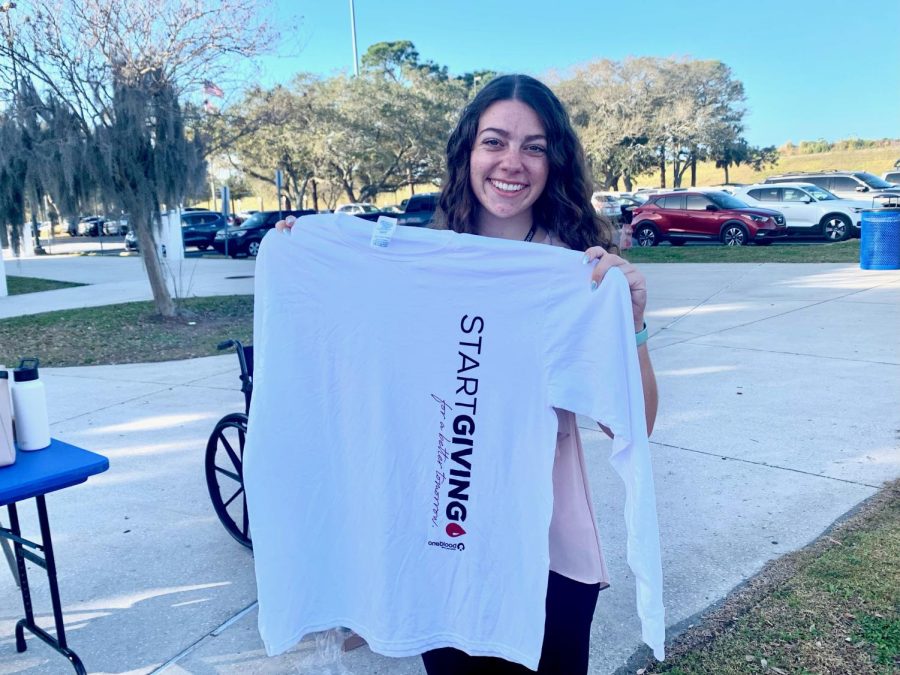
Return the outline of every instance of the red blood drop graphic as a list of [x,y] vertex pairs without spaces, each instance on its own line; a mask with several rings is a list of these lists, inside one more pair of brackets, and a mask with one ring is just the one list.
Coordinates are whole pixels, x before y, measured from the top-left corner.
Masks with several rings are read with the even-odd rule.
[[446,533],[451,537],[457,537],[466,534],[466,531],[458,524],[454,522],[450,522],[446,527]]

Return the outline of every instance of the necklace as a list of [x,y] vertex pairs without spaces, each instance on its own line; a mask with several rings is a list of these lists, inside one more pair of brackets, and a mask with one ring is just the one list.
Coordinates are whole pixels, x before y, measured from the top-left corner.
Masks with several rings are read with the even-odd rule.
[[525,242],[531,242],[533,239],[537,231],[537,225],[535,222],[531,227],[524,239]]

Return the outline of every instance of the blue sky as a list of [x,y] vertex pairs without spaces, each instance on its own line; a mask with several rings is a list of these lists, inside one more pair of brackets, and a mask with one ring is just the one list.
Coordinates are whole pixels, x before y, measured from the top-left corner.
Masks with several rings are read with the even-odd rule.
[[[747,139],[756,145],[779,145],[789,140],[900,137],[900,0],[817,0],[757,0],[753,3],[643,0],[620,1],[552,0],[413,2],[409,0],[355,0],[358,48],[360,55],[374,42],[409,39],[423,57],[447,66],[453,75],[482,68],[539,75],[552,69],[561,70],[598,58],[621,59],[628,56],[686,56],[724,61],[744,84],[747,95]],[[262,60],[263,83],[287,82],[298,70],[328,75],[340,71],[352,72],[349,0],[273,0],[287,38],[276,55]]]

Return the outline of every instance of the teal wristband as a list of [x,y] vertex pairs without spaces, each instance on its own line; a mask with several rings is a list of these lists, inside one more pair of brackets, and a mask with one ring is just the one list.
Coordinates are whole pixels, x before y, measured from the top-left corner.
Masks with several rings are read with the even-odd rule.
[[639,347],[647,342],[648,338],[648,331],[647,327],[646,322],[643,323],[643,329],[635,334],[636,346]]

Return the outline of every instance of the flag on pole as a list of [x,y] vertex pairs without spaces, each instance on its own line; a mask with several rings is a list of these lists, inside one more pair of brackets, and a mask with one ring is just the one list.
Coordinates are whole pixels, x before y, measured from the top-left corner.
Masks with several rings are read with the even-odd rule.
[[224,97],[224,91],[214,83],[209,80],[204,80],[203,85],[203,90],[204,94],[212,96],[220,97]]

